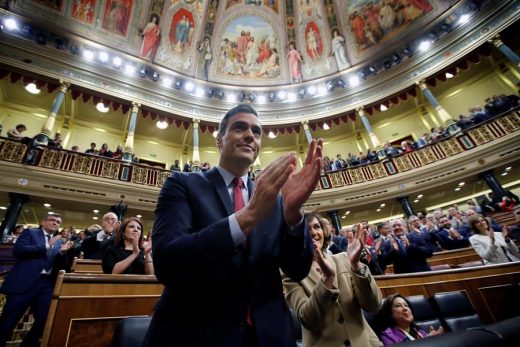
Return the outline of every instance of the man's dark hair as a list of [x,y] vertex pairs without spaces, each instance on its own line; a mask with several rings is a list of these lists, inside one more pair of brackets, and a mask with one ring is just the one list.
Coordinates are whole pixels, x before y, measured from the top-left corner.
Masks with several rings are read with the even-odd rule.
[[228,111],[220,122],[218,132],[218,136],[222,137],[225,133],[229,120],[229,118],[239,113],[247,113],[254,114],[258,119],[258,114],[255,108],[248,104],[239,104]]
[[16,125],[15,129],[18,131],[20,131],[21,128],[27,129],[27,127],[23,124],[19,124],[17,125]]
[[47,220],[52,217],[58,218],[62,218],[60,214],[54,213],[53,214],[49,214],[43,219],[46,220]]
[[384,226],[388,226],[388,223],[382,223],[377,226],[377,230],[379,233]]

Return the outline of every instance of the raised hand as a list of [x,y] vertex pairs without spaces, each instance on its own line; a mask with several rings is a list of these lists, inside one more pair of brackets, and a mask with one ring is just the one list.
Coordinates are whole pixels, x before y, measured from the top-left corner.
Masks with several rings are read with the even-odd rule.
[[292,172],[281,189],[284,202],[284,216],[287,223],[294,225],[300,221],[302,217],[301,207],[306,201],[315,188],[319,178],[322,167],[322,150],[323,142],[321,138],[317,140],[312,140],[308,148],[305,162],[302,168],[299,172]]
[[329,262],[325,259],[322,251],[319,246],[317,241],[313,240],[313,244],[315,251],[315,256],[314,261],[319,265],[321,272],[322,280],[327,288],[332,288],[333,282],[335,276],[335,272]]
[[440,335],[444,333],[444,330],[442,326],[438,327],[440,328],[436,330],[433,326],[430,326],[428,334],[428,336]]
[[502,229],[502,234],[505,240],[506,239],[510,237],[510,232],[508,228],[506,227],[508,226],[503,226]]
[[364,248],[364,243],[366,238],[366,234],[367,230],[362,224],[357,224],[355,234],[353,232],[349,232],[347,237],[348,239],[347,253],[349,260],[350,264],[354,271],[358,271],[361,265],[360,260],[361,252]]

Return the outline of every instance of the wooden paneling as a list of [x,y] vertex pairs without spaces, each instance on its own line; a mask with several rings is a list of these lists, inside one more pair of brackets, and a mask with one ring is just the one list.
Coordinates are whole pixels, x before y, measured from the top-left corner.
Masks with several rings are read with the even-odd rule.
[[71,269],[72,272],[79,273],[103,273],[101,262],[101,260],[93,259],[82,259],[74,258],[73,263]]

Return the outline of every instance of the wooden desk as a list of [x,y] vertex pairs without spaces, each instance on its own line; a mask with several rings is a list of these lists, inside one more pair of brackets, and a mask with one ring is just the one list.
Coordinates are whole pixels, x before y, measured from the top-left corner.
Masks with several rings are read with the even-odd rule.
[[136,316],[151,315],[153,306],[161,295],[163,288],[154,275],[122,275],[75,273],[67,273],[60,271],[57,279],[41,345],[45,347],[59,347],[63,346],[86,347],[110,347],[115,325],[120,319],[130,316]]
[[75,257],[71,268],[71,272],[78,273],[103,273],[101,260],[93,259],[79,259]]
[[493,265],[485,265],[465,268],[407,274],[374,276],[381,290],[384,297],[394,293],[399,293],[405,296],[417,295],[432,296],[436,293],[455,291],[465,291],[476,310],[485,322],[490,323],[498,320],[502,313],[497,311],[501,307],[506,307],[511,299],[500,293],[506,293],[508,288],[512,285],[520,283],[520,262]]

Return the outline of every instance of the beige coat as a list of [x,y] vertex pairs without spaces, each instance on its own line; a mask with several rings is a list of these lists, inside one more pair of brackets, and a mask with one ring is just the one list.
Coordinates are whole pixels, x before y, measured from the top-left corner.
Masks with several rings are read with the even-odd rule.
[[360,276],[352,272],[346,252],[337,254],[325,256],[335,270],[336,276],[334,280],[332,289],[327,289],[323,283],[314,263],[307,277],[300,282],[296,282],[283,275],[283,283],[287,301],[289,305],[297,314],[302,324],[303,343],[304,347],[337,347],[344,346],[344,341],[349,340],[352,347],[383,346],[364,318],[361,309],[370,312],[376,312],[380,307],[382,300],[382,295],[367,267],[365,276]]

